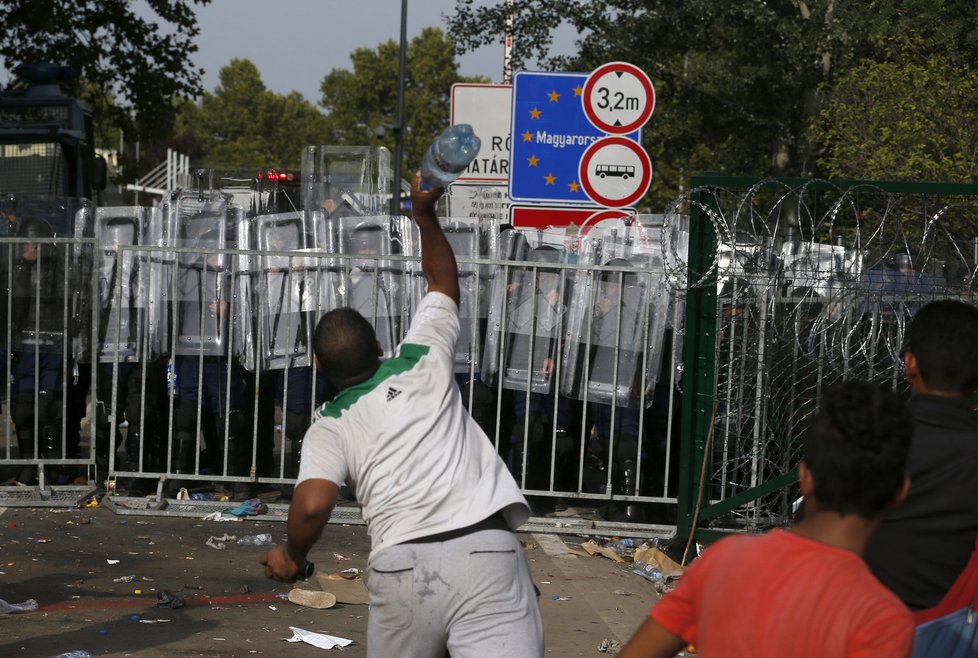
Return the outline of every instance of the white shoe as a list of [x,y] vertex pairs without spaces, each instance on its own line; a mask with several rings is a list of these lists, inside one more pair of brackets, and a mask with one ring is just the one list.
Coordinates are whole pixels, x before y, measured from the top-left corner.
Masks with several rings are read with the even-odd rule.
[[320,609],[332,608],[336,602],[336,596],[326,591],[306,590],[307,589],[294,588],[289,592],[288,599],[292,603],[306,607]]

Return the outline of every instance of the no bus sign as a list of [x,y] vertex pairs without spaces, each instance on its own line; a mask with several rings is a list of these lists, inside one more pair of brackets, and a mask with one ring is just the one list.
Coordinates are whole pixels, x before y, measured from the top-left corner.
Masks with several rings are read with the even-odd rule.
[[579,163],[579,179],[586,196],[599,205],[612,208],[620,208],[631,205],[642,198],[650,186],[652,175],[652,167],[650,158],[643,148],[636,142],[625,137],[613,135],[596,140],[584,152]]
[[600,130],[610,134],[621,135],[633,132],[643,126],[651,116],[655,103],[655,93],[651,80],[640,68],[625,62],[610,62],[599,67],[589,74],[584,85],[581,97],[584,112],[591,124]]

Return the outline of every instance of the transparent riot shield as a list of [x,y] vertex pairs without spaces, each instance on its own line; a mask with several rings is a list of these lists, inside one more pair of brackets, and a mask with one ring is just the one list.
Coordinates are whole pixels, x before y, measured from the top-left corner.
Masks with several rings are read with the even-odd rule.
[[215,356],[228,355],[231,257],[218,251],[227,247],[229,239],[233,239],[233,228],[229,232],[228,201],[225,196],[212,190],[202,191],[186,190],[178,193],[168,208],[169,232],[173,246],[182,249],[174,253],[174,353],[178,355],[194,355]]
[[365,216],[361,217],[344,217],[337,220],[339,244],[341,253],[350,257],[343,262],[345,283],[344,304],[358,311],[373,324],[385,358],[392,356],[401,335],[402,303],[402,262],[388,257],[400,253],[400,243],[393,231],[392,220],[389,216]]
[[161,229],[157,208],[131,207],[97,208],[94,219],[94,233],[98,250],[93,261],[94,270],[97,275],[97,295],[98,321],[96,353],[98,362],[134,362],[154,359],[159,353],[159,300],[162,279],[158,259],[154,259],[152,253],[138,251],[138,246],[157,243],[158,237],[152,233]]
[[688,269],[689,215],[669,214],[650,215],[636,215],[633,221],[643,228],[653,249],[657,247],[661,250],[665,277],[665,292],[668,296],[667,325],[671,348],[670,353],[661,355],[665,359],[670,359],[672,368],[671,375],[676,383],[681,381],[683,368],[683,355],[685,316],[685,302],[688,285]]
[[230,307],[233,325],[232,348],[233,354],[237,356],[242,366],[251,371],[255,370],[257,357],[256,336],[257,311],[255,307],[255,283],[253,275],[255,256],[241,252],[247,250],[253,250],[256,242],[254,234],[254,219],[248,215],[242,206],[232,205],[228,211],[229,225],[233,227],[233,242],[225,242],[240,251],[231,259],[231,288],[233,295]]
[[507,229],[499,237],[499,256],[508,261],[519,261],[526,264],[507,265],[493,278],[482,373],[486,384],[495,385],[500,377],[504,388],[542,393],[550,392],[559,358],[562,326],[567,301],[571,294],[571,285],[559,265],[565,262],[566,252],[562,249],[565,235],[563,231],[534,231],[525,233]]
[[66,341],[72,322],[74,293],[77,289],[70,245],[55,240],[72,236],[75,209],[61,199],[51,199],[51,206],[46,206],[39,200],[24,212],[22,203],[16,223],[15,236],[21,241],[8,252],[10,308],[11,350],[24,352],[68,353],[71,347]]
[[383,214],[388,211],[392,190],[395,183],[395,173],[391,165],[391,153],[383,147],[349,146],[309,146],[303,151],[301,200],[302,208],[308,212],[322,211],[328,219],[345,217]]
[[[25,195],[6,195],[0,201],[0,236],[13,238],[0,252],[0,269],[4,281],[0,316],[6,330],[0,331],[0,350],[78,355],[89,346],[91,339],[79,340],[78,336],[91,326],[85,313],[84,300],[79,282],[88,281],[83,269],[91,256],[91,241],[79,240],[77,244],[59,243],[58,238],[90,238],[91,204],[87,199]],[[36,238],[38,242],[27,242],[31,238]]]
[[562,372],[561,389],[566,396],[619,407],[640,408],[643,402],[650,403],[658,376],[664,332],[668,324],[668,299],[665,289],[660,245],[650,242],[640,226],[593,229],[583,238],[579,263],[597,266],[592,270],[580,270],[567,322],[565,366]]
[[335,256],[340,252],[336,220],[327,219],[323,211],[306,212],[307,224],[311,231],[304,264],[306,280],[302,296],[302,310],[311,314],[313,332],[317,321],[326,313],[343,305],[345,293],[344,281],[345,261]]
[[[460,296],[459,310],[460,332],[456,348],[455,373],[481,373],[481,355],[485,325],[488,317],[489,267],[473,261],[487,258],[491,249],[490,237],[497,233],[495,226],[483,223],[478,218],[442,218],[440,222],[442,229],[452,248],[458,264]],[[411,318],[428,288],[421,267],[420,236],[416,224],[410,218],[403,218],[401,233],[405,255],[415,257],[407,263],[410,279],[409,305]]]
[[291,255],[282,252],[296,252],[308,248],[312,233],[307,229],[305,212],[262,215],[256,218],[258,246],[259,251],[266,252],[258,258],[259,272],[257,276],[259,343],[264,370],[312,365],[312,334],[315,318],[303,301],[306,286],[313,282],[307,281],[306,257]]

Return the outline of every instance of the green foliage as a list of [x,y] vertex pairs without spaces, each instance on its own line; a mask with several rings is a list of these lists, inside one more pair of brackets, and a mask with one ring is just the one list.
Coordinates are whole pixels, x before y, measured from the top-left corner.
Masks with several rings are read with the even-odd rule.
[[98,113],[97,121],[127,128],[134,124],[143,136],[164,135],[173,124],[173,99],[196,96],[200,91],[200,70],[192,66],[191,55],[198,50],[194,40],[199,31],[193,6],[206,4],[211,0],[145,0],[141,3],[156,14],[153,19],[141,18],[133,9],[133,0],[0,0],[0,55],[10,67],[22,62],[53,62],[71,65],[77,80],[64,90],[70,94],[83,96]]
[[[690,176],[703,171],[732,175],[815,176],[817,155],[821,152],[808,129],[821,109],[822,95],[863,59],[892,60],[897,51],[928,55],[953,51],[965,62],[978,62],[978,4],[951,0],[871,0],[863,3],[822,0],[716,2],[712,0],[597,0],[513,0],[509,17],[504,2],[476,7],[473,0],[460,0],[448,23],[448,31],[462,53],[499,40],[506,31],[507,18],[513,25],[515,71],[532,61],[549,70],[588,71],[608,61],[629,61],[646,71],[653,79],[657,95],[656,109],[643,134],[644,145],[652,157],[656,175],[646,205],[657,211],[685,187]],[[550,56],[553,35],[560,25],[575,29],[579,36],[573,56]]]
[[213,92],[205,92],[198,103],[186,103],[181,109],[177,123],[178,137],[193,160],[206,167],[223,168],[253,168],[267,166],[299,169],[302,151],[306,145],[331,143],[332,138],[326,118],[297,91],[284,96],[267,90],[255,65],[247,60],[234,59],[219,72],[220,82]]
[[978,71],[953,64],[946,57],[934,56],[921,63],[865,61],[852,70],[829,91],[829,99],[812,128],[813,138],[826,146],[825,151],[818,164],[825,176],[879,180],[907,180],[976,183],[978,177]]
[[[392,127],[396,124],[399,58],[399,45],[391,39],[374,49],[359,48],[350,55],[354,70],[334,69],[323,79],[321,105],[326,109],[335,145],[384,145],[393,152],[395,137]],[[409,178],[430,143],[450,122],[450,103],[451,85],[460,82],[487,82],[483,79],[459,76],[454,56],[454,45],[438,28],[426,28],[407,45],[404,111],[404,161],[401,171],[402,176]]]

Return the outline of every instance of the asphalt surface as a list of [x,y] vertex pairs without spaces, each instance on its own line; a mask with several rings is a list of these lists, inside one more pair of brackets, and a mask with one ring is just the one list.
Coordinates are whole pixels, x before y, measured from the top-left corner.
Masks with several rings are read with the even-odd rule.
[[[65,652],[84,650],[95,656],[280,656],[294,658],[337,654],[352,657],[366,656],[367,605],[338,604],[328,609],[304,608],[285,599],[292,586],[266,580],[257,558],[266,548],[226,542],[224,551],[206,545],[211,536],[270,534],[277,543],[285,538],[283,521],[257,515],[240,522],[216,522],[198,518],[129,514],[105,507],[60,507],[0,507],[0,598],[9,603],[38,600],[38,611],[0,615],[0,657],[53,657]],[[640,624],[657,597],[652,584],[611,559],[576,555],[584,536],[533,533],[520,534],[540,596],[547,655],[566,657],[613,655],[615,649],[601,649],[615,641],[623,643]],[[330,524],[310,556],[320,574],[366,568],[369,546],[365,525]],[[347,648],[326,650],[303,643],[285,642],[293,635],[290,626],[353,640]],[[178,610],[156,606],[161,591],[181,597],[186,605]]]

